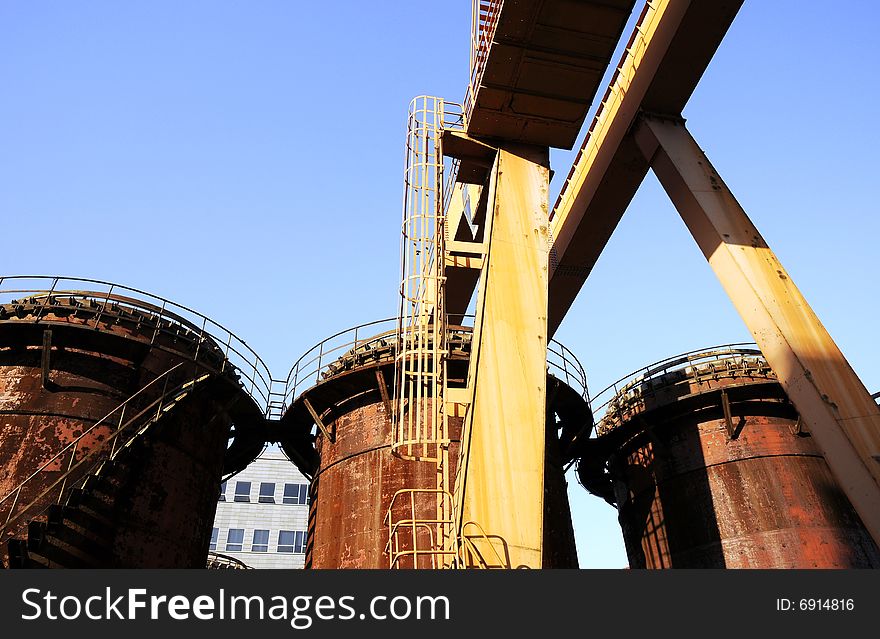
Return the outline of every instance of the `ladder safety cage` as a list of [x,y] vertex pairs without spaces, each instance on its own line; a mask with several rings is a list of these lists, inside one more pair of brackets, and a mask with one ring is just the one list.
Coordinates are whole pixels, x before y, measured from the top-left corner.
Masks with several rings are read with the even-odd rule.
[[[453,510],[449,493],[449,445],[448,416],[446,410],[448,331],[445,297],[445,266],[446,244],[449,239],[444,211],[450,200],[445,193],[453,183],[457,165],[443,158],[442,139],[443,130],[463,127],[464,117],[460,106],[432,96],[418,96],[410,103],[406,138],[401,246],[401,271],[398,323],[398,345],[395,356],[391,425],[391,453],[399,458],[433,465],[435,480],[433,487],[411,486],[397,493],[389,506],[386,519],[389,526],[388,548],[391,567],[401,567],[402,556],[412,555],[415,568],[421,555],[429,555],[432,567],[442,567],[444,556],[453,559],[451,534],[454,529],[451,519]],[[411,507],[401,518],[394,507],[398,497],[405,503],[408,497]],[[406,544],[400,536],[405,534],[410,540]],[[428,548],[421,549],[426,538]]]

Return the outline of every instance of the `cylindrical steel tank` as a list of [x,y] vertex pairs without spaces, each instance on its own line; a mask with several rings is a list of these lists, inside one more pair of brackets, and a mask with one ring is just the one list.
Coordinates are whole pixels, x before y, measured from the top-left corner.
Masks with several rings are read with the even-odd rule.
[[844,568],[880,566],[880,553],[847,499],[834,480],[825,461],[760,352],[752,348],[724,347],[683,355],[649,367],[613,389],[594,438],[578,465],[583,485],[616,505],[631,568],[707,567],[750,568]]
[[[199,333],[199,328],[163,309],[106,291],[90,292],[54,289],[3,301],[0,305],[0,500],[0,555],[5,564],[83,567],[200,567],[204,564],[230,426],[227,410],[238,382],[223,369],[224,353]],[[131,438],[131,445],[110,464],[109,454]],[[111,437],[120,424],[126,424],[125,436]],[[207,374],[208,378],[186,388],[181,385]],[[12,547],[19,551],[14,562],[7,553]],[[34,549],[46,547],[43,556]]]
[[[358,341],[349,352],[324,369],[319,366],[315,384],[300,395],[281,421],[288,431],[311,427],[314,418],[303,405],[308,401],[321,418],[329,437],[318,429],[314,446],[312,493],[309,537],[306,565],[312,568],[388,568],[389,525],[385,517],[394,494],[403,488],[435,488],[434,464],[402,459],[391,454],[391,419],[385,400],[391,392],[394,369],[395,332]],[[580,393],[555,377],[549,379],[554,401],[548,412],[548,426],[545,477],[544,567],[578,567],[563,466],[566,460],[560,441],[560,429],[567,437],[593,423],[586,403]],[[456,326],[448,368],[451,386],[462,386],[466,377],[470,348],[470,328]],[[455,474],[465,407],[456,404],[449,412],[449,463],[450,490]],[[309,456],[291,446],[284,446],[292,458]],[[569,361],[568,365],[573,372],[577,362]],[[429,567],[424,557],[418,567]]]
[[[370,402],[367,395],[339,408],[341,414],[333,423],[335,442],[319,436],[316,445],[322,463],[314,478],[314,495],[310,516],[314,517],[314,533],[307,564],[314,568],[389,568],[389,563],[385,548],[389,535],[386,513],[392,498],[400,490],[410,488],[433,489],[435,485],[434,464],[394,457],[391,453],[391,427],[390,418],[378,393]],[[452,440],[449,451],[449,477],[455,477],[463,413],[458,411],[449,417],[449,433]],[[428,511],[434,502],[424,498],[416,507],[420,518],[433,517]]]

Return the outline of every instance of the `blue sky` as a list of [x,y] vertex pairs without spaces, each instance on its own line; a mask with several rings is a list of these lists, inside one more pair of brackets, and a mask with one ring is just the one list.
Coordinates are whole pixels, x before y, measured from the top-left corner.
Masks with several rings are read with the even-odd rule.
[[[467,78],[470,1],[447,0],[440,5],[400,1],[323,3],[202,1],[60,2],[0,0],[0,211],[3,221],[0,273],[66,274],[112,280],[177,300],[225,324],[255,348],[279,375],[304,351],[332,331],[395,314],[406,107],[413,95],[428,93],[461,100]],[[880,390],[877,338],[877,239],[880,229],[875,192],[879,44],[872,27],[873,2],[842,1],[834,3],[746,2],[685,111],[691,130],[871,391]],[[583,361],[595,390],[637,368],[675,353],[714,344],[749,340],[748,334],[655,178],[649,175],[557,336]],[[626,562],[613,509],[586,494],[572,479],[571,491],[581,563],[587,567],[622,567]],[[554,150],[552,202],[574,154]]]

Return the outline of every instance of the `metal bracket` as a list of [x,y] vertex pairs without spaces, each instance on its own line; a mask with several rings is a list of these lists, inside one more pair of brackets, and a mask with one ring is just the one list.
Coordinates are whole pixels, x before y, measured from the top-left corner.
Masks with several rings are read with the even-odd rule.
[[805,430],[802,420],[799,415],[794,426],[789,426],[789,430],[792,435],[796,436],[801,437],[809,435],[808,431]]
[[471,403],[473,395],[473,389],[470,387],[466,387],[462,388],[447,388],[445,394],[447,404],[455,404],[468,405]]
[[51,390],[53,385],[49,378],[51,364],[52,332],[49,328],[43,331],[42,350],[41,360],[42,380],[42,386],[44,389]]
[[323,434],[330,442],[335,443],[335,432],[331,432],[324,424],[321,418],[308,399],[309,398],[303,397],[303,402],[316,424]]
[[741,416],[739,420],[738,424],[734,424],[730,407],[729,398],[725,390],[721,390],[721,403],[724,416],[726,429],[730,440],[737,440],[746,423],[745,417]]
[[486,251],[486,246],[485,242],[458,241],[454,240],[448,240],[446,243],[446,251],[449,253],[461,253],[481,257],[485,255]]
[[386,411],[386,415],[390,418],[394,407],[391,402],[384,376],[381,370],[376,370],[375,373],[380,394]]
[[725,390],[721,390],[721,404],[724,415],[725,423],[729,438],[732,440],[737,438],[738,434],[733,424],[731,411],[730,408],[729,398]]

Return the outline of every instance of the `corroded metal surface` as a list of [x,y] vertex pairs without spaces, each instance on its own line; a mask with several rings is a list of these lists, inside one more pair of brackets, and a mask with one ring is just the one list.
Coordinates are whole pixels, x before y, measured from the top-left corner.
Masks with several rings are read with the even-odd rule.
[[[355,352],[347,354],[331,367],[320,383],[303,393],[285,416],[282,425],[288,429],[302,429],[309,422],[296,407],[310,397],[329,435],[316,430],[315,448],[319,460],[313,478],[306,566],[313,568],[388,568],[389,558],[384,551],[390,535],[385,516],[394,493],[403,488],[435,488],[432,465],[401,459],[391,454],[391,422],[377,384],[377,372],[388,382],[392,376],[393,344],[388,344],[382,349],[371,349],[369,358],[353,359]],[[544,482],[544,566],[556,568],[578,567],[563,466],[569,459],[566,451],[569,443],[578,431],[587,436],[592,422],[588,407],[581,394],[555,376],[548,375],[548,422],[556,425],[547,429],[547,453]],[[470,340],[463,339],[451,350],[450,377],[456,385],[462,385],[467,374]],[[455,477],[464,407],[457,404],[450,416],[450,475]],[[423,505],[416,503],[418,517],[430,518]],[[560,434],[567,444],[559,443]]]
[[216,386],[196,391],[201,395],[193,401],[175,408],[143,445],[143,449],[133,456],[128,472],[128,480],[121,485],[116,501],[116,527],[112,551],[115,566],[150,568],[202,568],[207,554],[217,501],[218,480],[221,474],[229,424],[218,397],[220,388]]
[[[609,472],[631,567],[640,568],[695,567],[787,568],[843,568],[880,566],[880,554],[848,500],[832,478],[828,466],[760,356],[733,357],[722,366],[693,365],[634,382],[623,389],[611,403],[601,426],[599,442],[608,441]],[[725,414],[725,398],[730,410]]]
[[[389,535],[385,516],[394,493],[405,488],[434,488],[433,466],[403,459],[391,455],[391,426],[389,417],[378,395],[371,402],[355,407],[334,421],[335,443],[319,436],[317,447],[322,464],[315,477],[316,497],[312,505],[315,522],[314,533],[311,545],[310,564],[312,568],[388,568],[388,557],[385,548]],[[452,442],[450,449],[451,472],[454,476],[462,418],[450,416],[449,425]],[[418,513],[426,518],[429,513]]]
[[[51,392],[42,387],[39,349],[0,349],[0,481],[0,496],[6,495],[60,450],[118,405],[130,392],[135,374],[132,368],[119,361],[104,360],[90,353],[67,353],[56,358],[56,365],[67,370],[53,370],[52,379],[62,390]],[[20,497],[20,501],[28,501],[34,498],[64,470],[67,462],[65,457],[46,469],[41,479],[28,485]],[[110,434],[111,425],[97,427],[81,441],[80,455],[88,454]],[[4,521],[12,503],[7,502],[0,514]],[[5,555],[5,542],[0,547],[0,555]]]
[[[147,383],[180,362],[198,361],[202,370],[215,368],[222,355],[211,345],[194,338],[190,330],[116,303],[105,307],[60,298],[49,305],[30,299],[0,307],[0,497],[6,496],[33,473],[39,472],[14,499],[5,500],[0,511],[1,524],[16,502],[19,508],[39,496],[71,464],[96,451],[97,464],[111,453],[104,442],[117,424],[112,420],[101,424],[78,442],[73,459],[69,453],[41,470],[43,464]],[[200,390],[202,400],[186,404],[149,431],[150,447],[140,446],[127,464],[138,469],[123,479],[109,479],[114,518],[101,524],[100,542],[88,531],[89,524],[72,536],[93,548],[93,552],[77,555],[74,540],[65,547],[79,558],[77,565],[152,566],[203,566],[229,429],[229,420],[216,400],[231,396],[233,378],[223,377],[211,392]],[[60,488],[42,497],[34,513],[9,528],[0,541],[0,556],[6,564],[8,538],[27,538],[29,522],[47,525],[46,508],[61,497]],[[183,365],[164,383],[148,389],[130,407],[130,415],[195,375],[196,363]],[[43,383],[43,331],[52,329],[47,385]],[[89,464],[65,483],[68,488],[86,476],[94,466]]]

